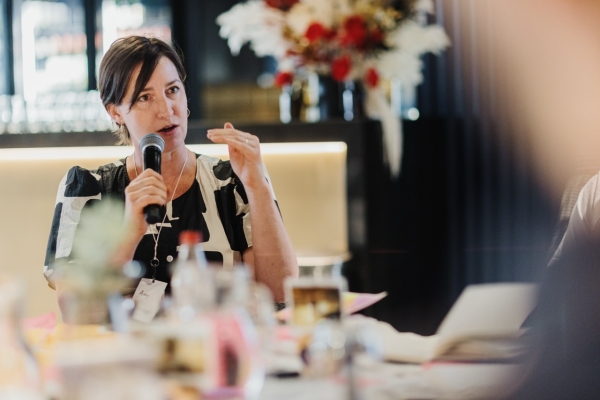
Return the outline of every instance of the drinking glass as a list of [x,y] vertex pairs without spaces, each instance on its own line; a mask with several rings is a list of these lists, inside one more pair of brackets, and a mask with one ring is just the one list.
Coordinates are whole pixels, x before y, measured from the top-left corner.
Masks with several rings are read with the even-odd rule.
[[295,326],[313,327],[320,320],[324,318],[335,320],[341,320],[343,311],[342,292],[346,290],[347,286],[345,278],[332,276],[325,277],[319,276],[305,276],[297,278],[289,278],[285,280],[286,299],[291,310],[291,324]]
[[382,351],[382,343],[373,326],[365,320],[348,318],[342,321],[337,321],[324,319],[318,322],[314,329],[310,342],[306,349],[304,358],[307,365],[305,375],[318,378],[339,376],[346,385],[347,398],[351,400],[362,398],[357,381],[369,375],[369,370],[373,369],[373,363],[381,359]]

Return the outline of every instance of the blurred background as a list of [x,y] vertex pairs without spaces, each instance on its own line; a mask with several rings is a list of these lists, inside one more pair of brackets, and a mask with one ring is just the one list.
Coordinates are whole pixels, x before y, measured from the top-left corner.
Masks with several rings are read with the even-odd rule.
[[[60,1],[0,0],[0,148],[109,145],[115,141],[107,132],[111,126],[95,93],[98,62],[113,39],[130,34],[148,34],[174,41],[183,51],[188,76],[187,87],[192,119],[188,143],[206,143],[205,129],[229,121],[259,136],[263,142],[344,141],[348,146],[346,177],[348,244],[352,257],[343,268],[352,291],[387,292],[389,296],[364,313],[391,323],[398,329],[431,335],[463,288],[470,283],[536,280],[549,258],[563,190],[569,178],[581,172],[598,170],[594,143],[577,140],[583,133],[594,135],[594,121],[580,130],[584,121],[581,93],[589,94],[574,77],[582,64],[588,73],[596,63],[581,64],[589,51],[571,47],[562,30],[587,36],[591,22],[576,22],[578,13],[594,3],[581,1],[566,15],[559,8],[569,2],[529,0],[520,4],[505,5],[489,0],[436,0],[434,13],[425,17],[443,26],[452,45],[439,56],[424,55],[424,81],[409,101],[419,114],[404,120],[404,155],[400,177],[393,180],[384,162],[380,123],[362,118],[281,124],[279,117],[280,88],[273,86],[274,62],[270,57],[259,58],[245,45],[238,56],[233,57],[214,20],[238,2],[231,0],[64,0]],[[10,227],[3,224],[0,248],[3,255],[13,251],[9,243]],[[33,279],[42,280],[43,248],[34,248],[39,255],[38,274]],[[50,210],[39,228],[47,236],[52,214]],[[11,190],[2,190],[3,205]],[[598,82],[584,80],[591,90]],[[549,18],[535,20],[540,11]],[[307,230],[318,230],[319,226],[306,226]]]

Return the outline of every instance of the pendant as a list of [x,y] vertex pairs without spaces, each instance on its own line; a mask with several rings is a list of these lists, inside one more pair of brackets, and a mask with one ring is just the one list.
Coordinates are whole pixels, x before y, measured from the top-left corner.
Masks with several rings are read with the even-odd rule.
[[153,267],[153,271],[152,282],[153,284],[155,281],[157,268],[159,264],[159,261],[157,257],[155,256],[150,262],[151,267]]

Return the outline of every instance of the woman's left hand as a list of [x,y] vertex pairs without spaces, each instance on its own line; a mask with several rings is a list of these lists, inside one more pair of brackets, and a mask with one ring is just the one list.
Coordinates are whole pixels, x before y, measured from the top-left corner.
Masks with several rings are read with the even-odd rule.
[[252,189],[264,184],[266,182],[263,165],[261,157],[259,139],[254,135],[234,129],[232,123],[226,123],[223,129],[212,129],[208,130],[207,137],[215,143],[227,144],[228,146],[230,160],[233,170],[243,183],[246,189]]

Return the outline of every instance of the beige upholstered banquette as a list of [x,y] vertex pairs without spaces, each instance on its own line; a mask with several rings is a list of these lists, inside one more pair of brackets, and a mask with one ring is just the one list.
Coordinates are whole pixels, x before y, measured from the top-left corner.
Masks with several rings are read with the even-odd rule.
[[[74,165],[93,168],[131,154],[131,149],[124,147],[78,147],[80,148],[0,149],[0,274],[22,277],[26,285],[27,299],[25,306],[25,316],[33,316],[53,311],[58,312],[54,291],[48,287],[42,273],[45,251],[54,208],[58,183],[69,168]],[[344,143],[333,142],[329,143],[262,144],[263,158],[269,172],[286,226],[295,248],[300,263],[305,265],[330,263],[345,257],[348,251],[346,197],[346,147]],[[227,158],[226,148],[220,145],[191,145],[194,152]]]

